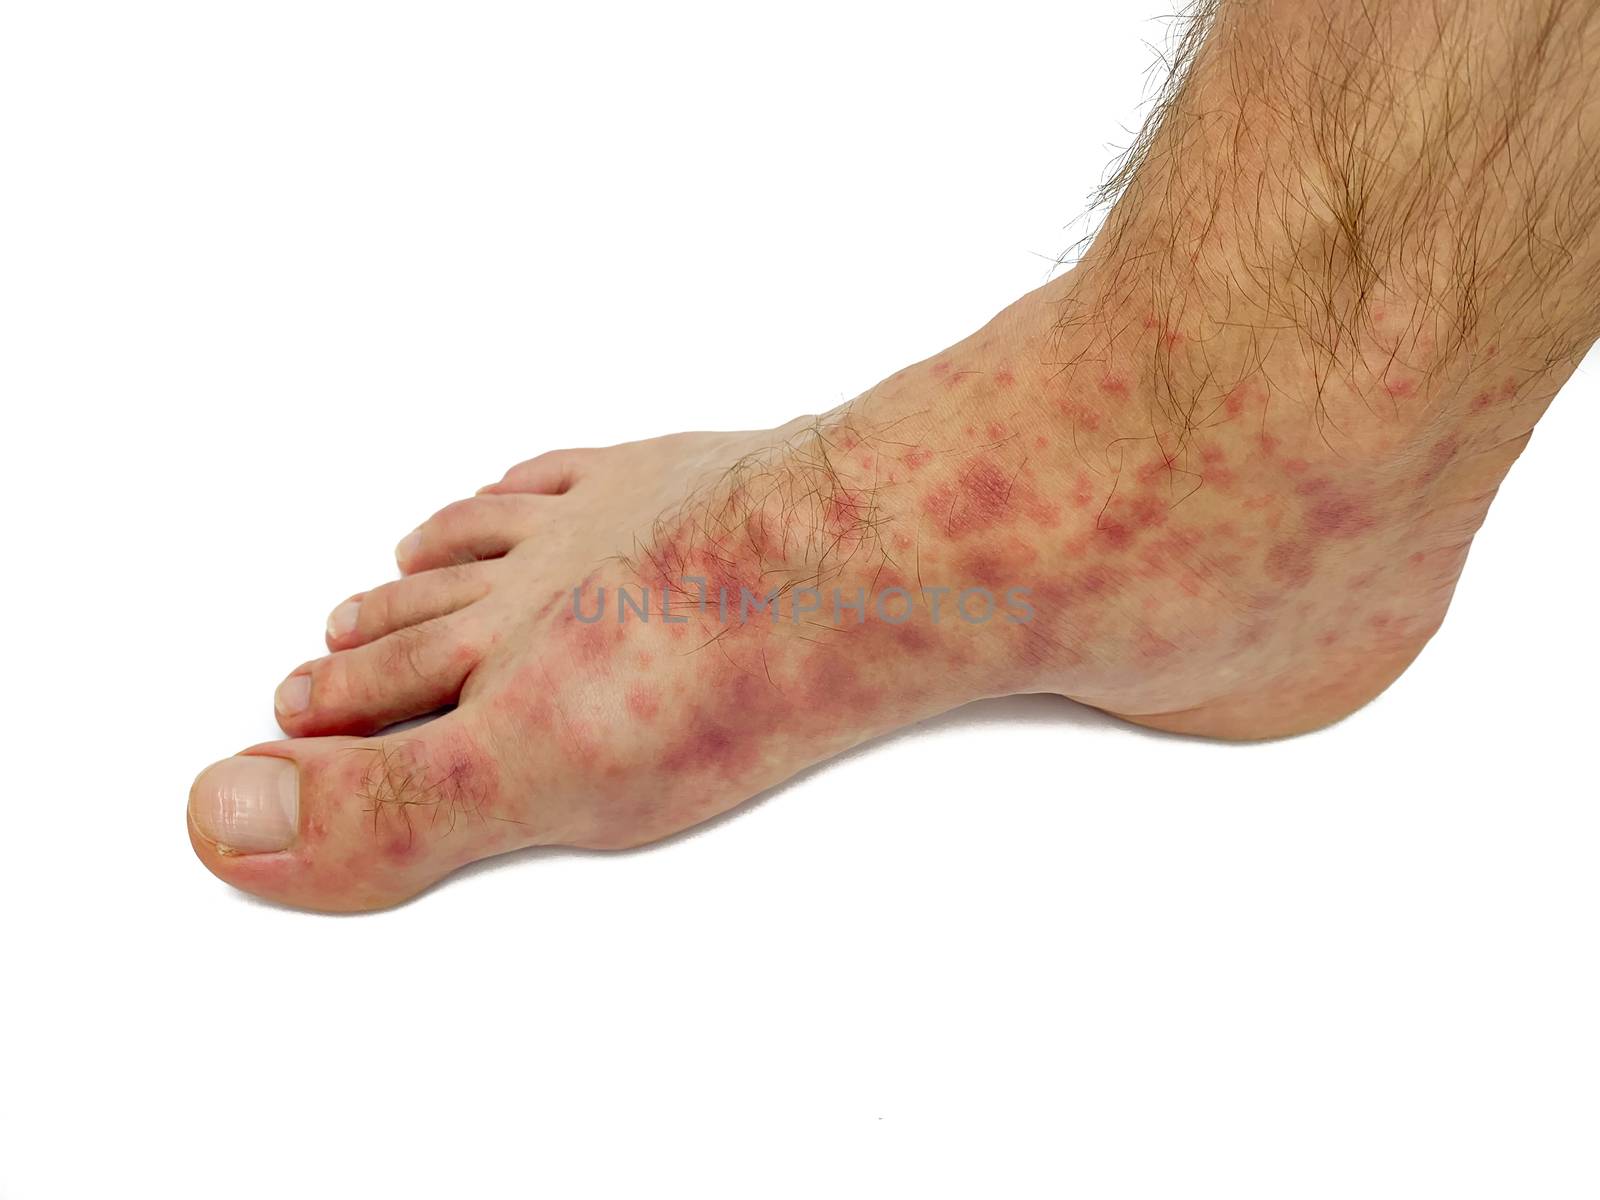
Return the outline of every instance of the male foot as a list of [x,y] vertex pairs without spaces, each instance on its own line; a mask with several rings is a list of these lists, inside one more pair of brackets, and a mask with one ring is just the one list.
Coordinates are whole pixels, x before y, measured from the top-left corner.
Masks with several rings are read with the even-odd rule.
[[[190,794],[190,837],[206,866],[235,886],[298,906],[340,910],[392,905],[469,861],[529,845],[633,846],[685,829],[857,743],[980,697],[1053,691],[1154,727],[1239,739],[1310,730],[1353,711],[1397,677],[1437,626],[1487,503],[1547,398],[1488,352],[1448,405],[1423,401],[1422,379],[1391,363],[1384,405],[1324,388],[1315,405],[1273,382],[1293,376],[1292,361],[1211,363],[1212,331],[1106,305],[1091,319],[1070,319],[1098,289],[1094,271],[1081,271],[1021,300],[968,340],[896,375],[841,410],[770,431],[687,435],[538,457],[423,523],[397,550],[403,577],[339,604],[327,623],[328,655],[295,669],[276,691],[277,718],[293,739],[254,747],[205,771]],[[1195,358],[1212,381],[1179,422],[1162,415],[1179,362]],[[453,705],[449,714],[402,734],[371,737],[393,723]]]
[[[1475,530],[1540,414],[1600,331],[1591,279],[1600,268],[1600,194],[1585,133],[1600,117],[1587,63],[1600,53],[1600,14],[1572,4],[1508,13],[1468,3],[1404,0],[1383,7],[1272,0],[1202,6],[1180,57],[1193,65],[1116,183],[1122,193],[1084,263],[945,353],[900,372],[840,411],[764,433],[688,435],[535,459],[427,522],[399,550],[404,578],[339,605],[329,623],[329,655],[295,670],[277,691],[278,720],[293,739],[252,748],[203,772],[190,795],[190,837],[206,866],[235,886],[296,905],[344,910],[394,904],[470,860],[526,845],[630,846],[684,829],[859,741],[982,696],[1054,692],[1158,728],[1239,739],[1308,731],[1354,711],[1400,675],[1442,619]],[[448,715],[401,735],[371,736],[397,721],[454,705]],[[743,604],[776,592],[776,617]]]

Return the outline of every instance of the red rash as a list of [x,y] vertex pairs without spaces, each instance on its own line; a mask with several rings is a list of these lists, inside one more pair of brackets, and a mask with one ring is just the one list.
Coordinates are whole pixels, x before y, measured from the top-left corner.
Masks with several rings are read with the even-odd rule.
[[958,538],[995,529],[1021,516],[1041,527],[1053,527],[1059,518],[1058,510],[1040,499],[1029,484],[1020,477],[1020,472],[1008,472],[988,458],[978,458],[969,465],[954,482],[942,484],[932,490],[923,502],[924,512],[935,520],[946,535]]
[[1061,413],[1076,425],[1086,431],[1091,432],[1096,431],[1100,425],[1100,415],[1094,410],[1068,400],[1062,400],[1059,405]]
[[1268,551],[1264,564],[1264,570],[1269,577],[1287,587],[1299,589],[1309,582],[1314,572],[1314,551],[1303,541],[1285,540],[1274,544]]
[[1126,548],[1132,540],[1134,534],[1117,520],[1109,517],[1102,517],[1096,527],[1097,536],[1112,550],[1120,550]]
[[1131,518],[1138,527],[1146,529],[1153,528],[1165,524],[1168,514],[1168,505],[1155,497],[1143,496],[1134,501],[1131,508]]
[[1080,472],[1074,482],[1071,498],[1072,506],[1083,509],[1093,502],[1095,493],[1091,480],[1086,473]]
[[629,689],[626,698],[628,713],[640,721],[648,723],[657,716],[660,706],[659,697],[655,690],[643,684],[637,684]]
[[1022,573],[1037,559],[1037,550],[1015,537],[1009,545],[997,548],[986,548],[975,551],[962,558],[958,565],[960,586],[982,586],[997,594],[1011,587],[1028,586],[1031,581],[1022,577]]
[[1515,396],[1517,389],[1516,379],[1508,376],[1498,390],[1490,389],[1479,394],[1474,400],[1472,405],[1473,411],[1482,411],[1501,401],[1509,401]]
[[1356,499],[1324,492],[1320,488],[1306,515],[1307,527],[1312,532],[1323,536],[1341,538],[1356,536],[1372,528],[1375,521],[1367,507]]
[[1444,438],[1430,449],[1426,463],[1418,481],[1419,485],[1425,487],[1433,482],[1445,469],[1455,457],[1458,449],[1458,438],[1453,434]]
[[584,624],[569,616],[569,624],[575,655],[580,663],[590,669],[607,670],[623,638],[623,630],[619,625],[600,622]]

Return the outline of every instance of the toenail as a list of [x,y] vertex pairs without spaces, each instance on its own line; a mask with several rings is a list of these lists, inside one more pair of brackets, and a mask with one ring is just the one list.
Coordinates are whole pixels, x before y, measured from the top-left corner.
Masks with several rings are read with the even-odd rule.
[[308,674],[295,674],[282,681],[275,694],[275,707],[279,713],[288,716],[297,715],[309,706],[311,691],[311,681]]
[[327,623],[327,634],[330,639],[341,639],[354,632],[357,624],[360,607],[360,600],[352,599],[341,603],[331,614]]
[[420,547],[422,530],[419,528],[406,536],[398,545],[396,549],[396,559],[402,563],[415,556]]
[[190,794],[189,816],[200,833],[224,849],[238,853],[264,853],[285,850],[294,842],[298,827],[298,769],[291,760],[265,756],[236,756],[210,766],[197,778]]

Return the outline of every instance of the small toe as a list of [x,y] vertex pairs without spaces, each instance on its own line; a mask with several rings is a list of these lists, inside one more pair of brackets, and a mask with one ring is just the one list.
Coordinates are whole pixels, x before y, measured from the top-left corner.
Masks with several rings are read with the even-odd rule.
[[451,504],[431,517],[399,543],[396,549],[396,559],[403,573],[410,576],[421,571],[500,557],[534,532],[537,526],[540,504],[537,498],[523,495],[481,495]]
[[481,562],[423,571],[352,597],[335,608],[328,618],[325,637],[330,650],[343,650],[366,644],[384,635],[458,612],[486,596],[491,588],[490,566]]
[[374,740],[337,737],[294,740],[260,745],[209,767],[196,779],[189,796],[188,827],[194,850],[211,872],[231,885],[280,903],[325,911],[353,911],[385,907],[407,899],[465,863],[535,842],[538,832],[528,818],[528,799],[505,786],[499,766],[468,719],[455,713],[410,733]]
[[280,726],[293,736],[370,733],[406,719],[431,713],[456,702],[468,677],[481,660],[490,639],[480,626],[458,614],[392,632],[369,643],[338,652],[298,667],[277,688],[273,703]]

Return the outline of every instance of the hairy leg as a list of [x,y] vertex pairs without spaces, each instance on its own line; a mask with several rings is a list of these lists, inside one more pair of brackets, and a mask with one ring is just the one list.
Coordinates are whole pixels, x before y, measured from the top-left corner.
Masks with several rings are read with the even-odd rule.
[[1395,677],[1438,623],[1489,500],[1538,419],[1600,332],[1600,149],[1593,141],[1600,96],[1588,65],[1600,51],[1600,5],[1560,0],[1489,6],[1464,0],[1224,0],[1192,6],[1162,103],[1104,191],[1112,211],[1080,267],[1061,283],[1056,382],[1074,397],[1099,389],[1131,397],[1112,436],[1089,445],[1088,461],[1113,471],[1133,453],[1169,464],[1171,491],[1198,499],[1244,477],[1260,487],[1257,502],[1292,501],[1262,567],[1286,585],[1315,582],[1328,601],[1328,571],[1354,583],[1385,636],[1360,648],[1368,669],[1337,683],[1306,638],[1354,653],[1346,622],[1298,604],[1299,624],[1279,655],[1295,663],[1276,687],[1257,677],[1253,696],[1216,697],[1180,714],[1144,714],[1156,725],[1230,735],[1292,731],[1340,716]]
[[[1502,9],[1455,0],[1367,5],[1326,0],[1240,0],[1197,8],[1165,103],[1109,188],[1106,226],[1076,267],[945,352],[900,371],[842,409],[761,432],[681,435],[611,448],[546,454],[435,516],[400,544],[401,579],[340,604],[328,626],[329,655],[296,669],[278,690],[278,715],[291,740],[254,747],[205,771],[191,792],[189,834],[204,863],[229,883],[290,903],[337,910],[395,903],[470,860],[529,844],[625,847],[688,827],[850,745],[977,697],[1055,692],[1153,726],[1228,737],[1264,737],[1310,729],[1354,711],[1402,672],[1442,619],[1477,524],[1539,415],[1595,336],[1596,170],[1584,133],[1594,116],[1588,61],[1600,30],[1596,7],[1547,2]],[[450,714],[402,735],[380,736],[389,723],[454,703]],[[649,596],[655,619],[626,618],[621,595]],[[982,620],[960,605],[963,590],[990,596]]]

